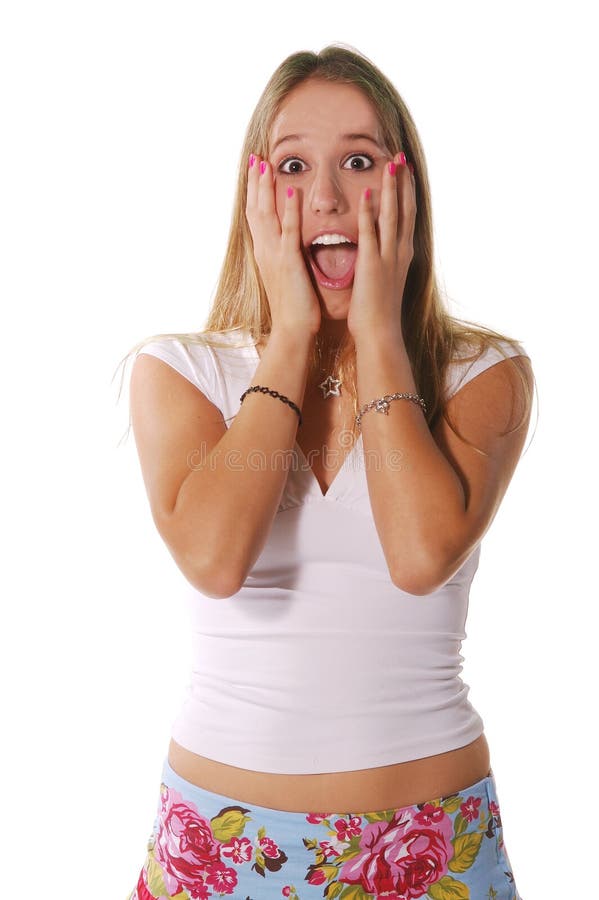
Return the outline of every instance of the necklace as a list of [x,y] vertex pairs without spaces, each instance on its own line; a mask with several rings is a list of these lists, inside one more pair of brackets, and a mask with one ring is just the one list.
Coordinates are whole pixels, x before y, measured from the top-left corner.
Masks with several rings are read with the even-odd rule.
[[[328,374],[326,377],[318,386],[323,392],[323,400],[331,396],[341,396],[341,391],[342,381],[334,377],[334,374]],[[317,349],[320,372],[325,374],[326,370],[322,363],[322,350],[320,341],[317,337]],[[339,354],[339,350],[337,350],[333,368],[335,372],[338,362]]]

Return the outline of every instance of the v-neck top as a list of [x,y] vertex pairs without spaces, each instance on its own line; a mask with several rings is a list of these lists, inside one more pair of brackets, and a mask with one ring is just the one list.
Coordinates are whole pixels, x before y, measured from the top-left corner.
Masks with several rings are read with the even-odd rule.
[[[484,732],[483,720],[468,700],[469,688],[460,677],[470,586],[479,563],[480,542],[456,574],[438,590],[424,596],[407,593],[392,583],[371,512],[361,434],[325,494],[296,441],[285,488],[265,546],[240,590],[226,599],[209,598],[181,578],[181,590],[186,598],[191,629],[192,671],[171,729],[172,738],[190,751],[231,766],[276,774],[312,774],[367,769],[435,755],[468,745]],[[220,409],[228,428],[240,407],[240,395],[251,385],[260,358],[250,333],[238,330],[213,336],[221,343],[246,342],[240,347],[219,348],[167,337],[144,345],[139,352],[159,357],[195,385]],[[482,371],[505,358],[491,347],[476,362],[453,361],[444,386],[447,398]],[[506,355],[528,355],[520,343],[516,349],[504,342]]]

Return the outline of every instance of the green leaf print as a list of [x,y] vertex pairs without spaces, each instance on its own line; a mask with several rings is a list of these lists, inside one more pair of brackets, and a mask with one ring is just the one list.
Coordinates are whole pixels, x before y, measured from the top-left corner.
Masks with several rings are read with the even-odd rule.
[[366,893],[361,885],[349,885],[351,886],[346,886],[339,896],[340,900],[371,900],[372,896],[370,893]]
[[383,821],[390,823],[392,820],[396,810],[385,810],[362,814],[362,817],[368,821],[366,822],[373,823]]
[[332,881],[325,889],[323,895],[327,900],[333,900],[339,896],[343,890],[345,886],[343,883],[336,881]]
[[429,887],[427,894],[433,900],[470,900],[470,892],[467,885],[448,876],[445,876],[437,882]]
[[454,853],[453,858],[449,861],[448,866],[450,871],[458,873],[463,873],[472,866],[478,854],[483,838],[483,833],[472,832],[453,839]]
[[247,822],[252,820],[250,816],[244,814],[250,810],[246,810],[241,807],[228,807],[220,812],[218,815],[210,820],[213,834],[215,839],[223,843],[227,842],[233,837],[240,837],[243,833]]
[[257,849],[255,853],[255,859],[254,863],[251,868],[264,878],[265,876],[265,862],[264,855],[262,851]]
[[442,802],[441,805],[442,809],[449,815],[450,815],[457,811],[461,805],[463,801],[462,797],[458,794],[450,797]]

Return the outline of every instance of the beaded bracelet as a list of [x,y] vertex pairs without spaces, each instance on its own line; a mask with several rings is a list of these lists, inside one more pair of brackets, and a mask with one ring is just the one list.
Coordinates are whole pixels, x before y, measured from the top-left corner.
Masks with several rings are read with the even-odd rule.
[[258,385],[256,385],[247,389],[240,398],[240,403],[242,403],[246,395],[251,392],[260,392],[265,394],[267,393],[274,397],[279,399],[290,406],[297,414],[299,418],[299,425],[302,426],[302,417],[301,412],[298,406],[286,396],[281,394],[275,390],[271,390],[266,387]]
[[360,428],[362,415],[369,410],[373,408],[378,412],[388,415],[389,407],[391,401],[397,399],[407,399],[419,404],[426,414],[426,405],[424,400],[419,396],[409,393],[402,392],[389,395],[371,401],[362,408],[356,417],[356,423]]

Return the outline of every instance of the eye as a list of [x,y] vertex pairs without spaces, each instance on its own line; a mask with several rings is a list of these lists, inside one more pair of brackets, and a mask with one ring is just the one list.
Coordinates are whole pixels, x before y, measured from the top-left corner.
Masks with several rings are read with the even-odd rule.
[[374,164],[372,157],[367,154],[352,154],[347,160],[352,163],[355,161],[364,160],[368,160],[368,166],[361,163],[357,165],[350,165],[350,168],[354,169],[358,171],[366,170],[372,167]]
[[291,171],[285,169],[282,167],[289,165],[303,165],[302,161],[296,157],[288,157],[281,162],[277,170],[283,174],[290,174],[294,175],[301,174],[300,170],[295,169]]

